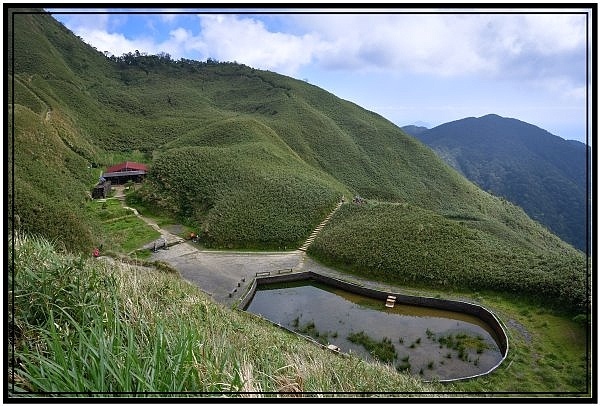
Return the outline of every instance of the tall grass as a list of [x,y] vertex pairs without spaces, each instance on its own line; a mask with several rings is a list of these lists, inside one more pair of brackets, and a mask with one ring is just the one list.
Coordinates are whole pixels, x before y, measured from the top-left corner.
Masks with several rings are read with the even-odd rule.
[[44,239],[17,235],[11,252],[14,256],[14,265],[9,274],[15,288],[13,294],[14,306],[10,307],[11,330],[9,348],[9,387],[11,396],[58,395],[69,393],[84,396],[91,394],[124,394],[185,396],[194,394],[219,395],[223,393],[233,396],[254,392],[258,395],[282,392],[415,392],[440,390],[438,386],[423,384],[411,376],[399,374],[384,365],[367,363],[357,358],[347,359],[319,348],[250,314],[229,310],[212,302],[193,286],[181,280],[175,275],[145,268],[57,253],[53,246]]
[[[186,224],[194,225],[206,246],[222,248],[247,248],[288,249],[298,247],[311,231],[327,214],[347,189],[325,174],[316,170],[295,157],[289,150],[267,143],[241,143],[234,146],[173,148],[157,157],[146,182],[138,194],[144,203],[174,214]],[[251,134],[257,137],[265,134]]]
[[[303,81],[234,63],[207,63],[168,60],[150,56],[128,58],[129,63],[104,57],[102,53],[88,46],[49,16],[20,14],[15,19],[14,31],[15,123],[16,211],[25,230],[63,239],[69,248],[88,249],[100,229],[91,236],[84,216],[72,209],[79,206],[96,179],[86,166],[90,163],[107,164],[117,159],[138,159],[152,164],[144,197],[147,204],[177,215],[183,223],[202,230],[207,246],[282,249],[300,245],[342,194],[359,194],[367,198],[409,203],[441,214],[467,218],[489,217],[503,237],[535,246],[557,238],[534,226],[529,218],[474,186],[444,163],[433,152],[382,117]],[[36,225],[37,212],[44,214],[44,224]],[[46,123],[44,115],[51,108],[51,119]],[[70,214],[60,227],[62,213]]]

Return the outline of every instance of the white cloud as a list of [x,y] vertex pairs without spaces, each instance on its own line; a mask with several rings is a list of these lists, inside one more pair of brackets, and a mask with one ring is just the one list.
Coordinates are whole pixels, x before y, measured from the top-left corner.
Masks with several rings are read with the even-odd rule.
[[530,40],[534,49],[543,54],[550,54],[559,53],[572,50],[578,47],[585,46],[586,37],[585,24],[585,17],[582,15],[573,15],[565,14],[561,15],[551,14],[540,14],[538,15],[527,15],[523,16],[524,23],[523,37]]
[[582,15],[552,15],[538,14],[534,15],[452,14],[394,14],[390,15],[307,15],[293,17],[294,21],[309,32],[318,33],[323,44],[320,48],[327,51],[316,56],[325,67],[390,70],[432,74],[442,76],[468,75],[474,73],[501,74],[506,64],[510,64],[517,57],[540,55],[544,56],[570,52],[585,45],[585,21]]
[[108,32],[95,29],[82,28],[77,30],[76,34],[80,35],[87,43],[93,46],[101,52],[108,51],[112,54],[119,56],[125,53],[132,52],[135,50],[139,50],[141,52],[154,53],[155,47],[152,41],[142,39],[132,40],[125,38],[122,34],[108,33]]
[[[65,26],[66,26],[77,34],[81,31],[94,31],[92,30],[104,31],[108,30],[110,14],[58,14]],[[98,12],[103,13],[103,10],[97,10]],[[61,10],[65,12],[70,10]]]
[[542,78],[531,83],[531,86],[545,92],[558,95],[562,99],[566,101],[583,102],[586,100],[586,85],[578,85],[570,78],[566,76],[554,77]]
[[162,21],[170,23],[172,23],[176,20],[177,16],[177,14],[161,14],[160,16]]
[[320,46],[318,39],[313,34],[295,35],[278,32],[270,32],[261,21],[252,18],[229,15],[204,15],[199,17],[201,22],[201,35],[198,39],[207,55],[218,60],[235,61],[259,68],[274,70],[286,74],[293,74],[303,65],[310,63]]
[[[402,113],[401,121],[412,122],[417,118],[439,123],[453,119],[492,112],[523,119],[547,128],[543,123],[558,119],[557,111],[577,111],[573,122],[579,122],[585,111],[586,28],[584,15],[552,14],[291,14],[261,16],[257,14],[199,14],[195,21],[190,15],[164,14],[148,20],[130,18],[126,15],[105,14],[95,15],[63,15],[61,19],[71,30],[101,51],[107,50],[116,55],[137,50],[154,54],[166,52],[176,59],[181,57],[200,60],[210,57],[223,61],[233,61],[298,77],[307,77],[311,81],[362,105],[381,106],[391,118]],[[399,93],[411,102],[399,110],[396,105]],[[153,23],[150,29],[127,30],[149,22]],[[539,111],[537,116],[525,116],[528,111]],[[367,83],[353,93],[358,83]],[[375,83],[368,81],[374,77],[381,78]]]
[[[424,74],[446,77],[477,75],[504,77],[516,76],[537,78],[544,75],[563,76],[569,74],[558,70],[567,69],[549,58],[585,48],[585,18],[581,15],[556,14],[290,14],[279,18],[286,28],[271,30],[256,16],[225,14],[221,15],[207,14],[199,15],[198,27],[177,27],[176,14],[164,14],[160,18],[171,27],[169,38],[160,43],[153,40],[149,31],[146,38],[132,39],[113,32],[116,22],[106,14],[95,15],[72,15],[68,24],[76,33],[101,50],[105,48],[118,55],[136,49],[151,53],[168,52],[175,58],[205,59],[209,57],[225,61],[233,61],[294,76],[302,66],[317,64],[326,69],[344,70],[387,71],[396,74]],[[580,59],[572,61],[571,65],[583,63]]]
[[[181,27],[179,27],[169,32],[169,38],[164,42],[154,45],[154,54],[161,52],[169,53],[174,59],[184,58],[191,59],[207,59],[203,56],[206,54],[206,47],[204,42],[200,36],[194,36],[192,31]],[[201,55],[199,57],[193,55]]]

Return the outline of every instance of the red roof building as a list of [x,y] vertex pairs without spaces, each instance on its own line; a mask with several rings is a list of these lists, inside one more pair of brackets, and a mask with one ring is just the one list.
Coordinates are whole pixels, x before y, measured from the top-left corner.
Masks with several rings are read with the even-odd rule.
[[110,167],[106,169],[107,174],[108,173],[118,172],[131,171],[142,171],[147,172],[149,168],[145,165],[140,163],[126,161],[126,162],[121,163]]
[[139,163],[127,161],[110,167],[102,174],[102,178],[109,180],[114,184],[122,184],[130,181],[137,182],[141,182],[149,169],[146,165]]

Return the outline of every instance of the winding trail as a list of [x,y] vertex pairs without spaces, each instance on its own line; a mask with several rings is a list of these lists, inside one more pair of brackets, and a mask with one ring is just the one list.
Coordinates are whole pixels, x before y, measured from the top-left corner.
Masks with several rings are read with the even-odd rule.
[[114,197],[119,200],[124,208],[130,210],[139,218],[155,230],[161,234],[160,238],[144,245],[142,248],[147,249],[151,249],[156,246],[161,247],[166,244],[167,248],[184,242],[184,239],[162,228],[154,221],[141,215],[137,210],[126,205],[125,201],[124,186],[122,185],[115,185],[111,187],[115,192]]

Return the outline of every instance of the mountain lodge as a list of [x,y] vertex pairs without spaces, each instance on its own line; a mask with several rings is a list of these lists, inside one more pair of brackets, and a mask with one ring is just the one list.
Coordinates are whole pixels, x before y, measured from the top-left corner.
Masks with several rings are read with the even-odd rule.
[[137,182],[141,182],[149,169],[146,165],[139,163],[126,161],[110,167],[101,175],[105,180],[109,181],[113,184],[123,184],[129,181]]

